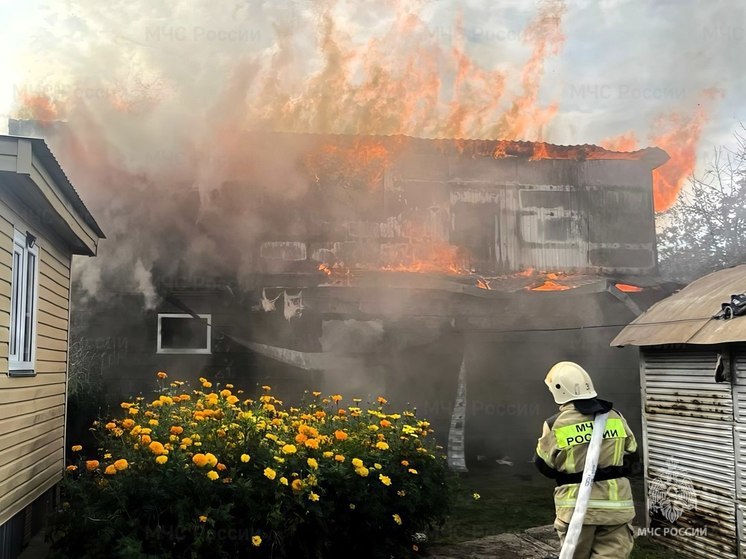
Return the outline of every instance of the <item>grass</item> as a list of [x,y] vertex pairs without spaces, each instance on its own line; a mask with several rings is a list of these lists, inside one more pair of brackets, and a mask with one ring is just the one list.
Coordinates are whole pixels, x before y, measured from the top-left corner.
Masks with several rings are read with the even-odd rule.
[[[432,544],[445,545],[467,541],[505,532],[519,532],[533,527],[551,524],[555,518],[552,497],[553,483],[532,472],[520,473],[509,467],[492,468],[475,469],[459,477],[459,485],[453,511],[448,521],[433,537]],[[631,559],[675,559],[675,554],[650,538],[642,537],[637,539]],[[635,495],[640,499],[642,490],[640,483],[633,483]],[[481,497],[476,501],[472,496],[474,492]]]

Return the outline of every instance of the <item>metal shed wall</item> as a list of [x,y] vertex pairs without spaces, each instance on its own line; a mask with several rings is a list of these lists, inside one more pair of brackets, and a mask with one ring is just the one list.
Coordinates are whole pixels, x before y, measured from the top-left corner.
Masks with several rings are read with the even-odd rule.
[[672,525],[661,517],[652,518],[651,526],[697,532],[696,536],[681,534],[667,536],[664,541],[684,556],[703,558],[739,558],[736,492],[736,462],[734,434],[734,409],[731,382],[718,383],[714,380],[718,354],[726,350],[717,346],[695,348],[689,347],[662,349],[645,347],[641,353],[641,369],[644,401],[643,420],[647,434],[645,465],[646,486],[657,480],[671,480],[675,483],[690,483],[696,495],[696,507],[685,511]]

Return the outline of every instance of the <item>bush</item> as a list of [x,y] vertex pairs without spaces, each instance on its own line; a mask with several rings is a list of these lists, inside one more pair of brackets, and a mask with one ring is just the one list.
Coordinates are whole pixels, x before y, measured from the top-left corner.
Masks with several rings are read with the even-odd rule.
[[166,373],[158,373],[160,386],[156,398],[148,404],[142,397],[122,404],[125,418],[98,422],[93,429],[101,446],[98,457],[89,456],[77,445],[77,462],[68,466],[63,486],[63,504],[52,524],[50,538],[59,557],[254,557],[261,558],[408,557],[417,553],[416,535],[442,522],[449,508],[449,476],[443,456],[439,454],[427,421],[419,419],[411,412],[390,413],[383,398],[364,410],[357,399],[344,408],[340,394],[324,398],[314,391],[299,408],[284,408],[267,387],[257,400],[245,399],[230,385],[220,388],[201,378],[202,390],[188,391],[182,382],[166,382]]

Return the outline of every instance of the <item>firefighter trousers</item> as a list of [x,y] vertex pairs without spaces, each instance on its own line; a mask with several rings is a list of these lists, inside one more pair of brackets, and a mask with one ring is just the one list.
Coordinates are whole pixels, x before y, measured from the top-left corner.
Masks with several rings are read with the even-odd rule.
[[[573,559],[628,559],[634,546],[633,530],[630,524],[608,525],[583,525]],[[569,525],[556,518],[554,525],[560,539],[561,544],[563,544]]]

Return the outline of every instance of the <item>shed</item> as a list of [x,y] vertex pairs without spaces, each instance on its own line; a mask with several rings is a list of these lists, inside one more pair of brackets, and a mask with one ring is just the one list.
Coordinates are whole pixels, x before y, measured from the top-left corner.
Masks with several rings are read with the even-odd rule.
[[732,295],[746,292],[746,264],[711,274],[695,281],[677,293],[657,303],[627,326],[612,342],[613,346],[639,346],[643,411],[642,418],[648,528],[683,556],[702,558],[746,558],[746,527],[743,520],[746,507],[746,315],[728,319],[715,318]]
[[38,530],[52,501],[51,492],[63,474],[64,464],[71,264],[73,255],[94,256],[103,233],[83,203],[45,142],[40,139],[0,135],[0,559],[14,559],[34,531]]

